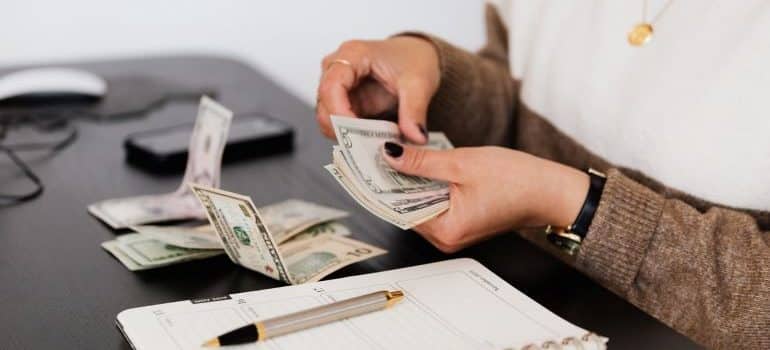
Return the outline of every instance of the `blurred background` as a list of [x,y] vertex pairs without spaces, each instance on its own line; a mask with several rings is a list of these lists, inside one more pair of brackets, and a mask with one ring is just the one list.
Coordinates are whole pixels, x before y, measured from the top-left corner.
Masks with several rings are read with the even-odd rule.
[[184,53],[200,53],[230,56],[248,63],[271,77],[309,104],[314,104],[316,84],[320,75],[320,61],[324,55],[334,50],[342,41],[353,38],[377,39],[405,30],[419,30],[436,34],[462,47],[476,50],[483,42],[483,0],[456,0],[324,1],[294,0],[272,1],[238,0],[210,1],[175,0],[137,0],[125,2],[94,0],[43,1],[39,0],[4,0],[0,16],[0,66],[19,64],[63,62]]

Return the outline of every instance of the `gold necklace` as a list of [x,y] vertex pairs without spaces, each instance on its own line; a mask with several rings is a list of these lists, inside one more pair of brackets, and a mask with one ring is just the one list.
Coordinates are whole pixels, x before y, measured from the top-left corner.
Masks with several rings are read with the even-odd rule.
[[651,40],[653,35],[653,25],[670,6],[674,0],[669,0],[664,7],[657,14],[652,20],[646,22],[647,14],[648,0],[643,0],[642,21],[634,26],[628,34],[627,37],[629,44],[636,47],[643,46]]

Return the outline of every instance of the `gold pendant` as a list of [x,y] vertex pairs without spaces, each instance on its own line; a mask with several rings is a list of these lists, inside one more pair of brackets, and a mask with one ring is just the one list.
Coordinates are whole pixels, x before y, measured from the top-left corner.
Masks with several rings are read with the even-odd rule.
[[640,23],[635,26],[628,34],[627,38],[629,43],[633,46],[641,46],[645,44],[651,40],[653,35],[653,28],[651,24],[647,23]]

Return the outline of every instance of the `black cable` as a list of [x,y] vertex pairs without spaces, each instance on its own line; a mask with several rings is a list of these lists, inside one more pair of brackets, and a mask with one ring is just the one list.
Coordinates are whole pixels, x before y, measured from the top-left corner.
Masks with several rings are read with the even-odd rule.
[[34,124],[39,130],[48,130],[62,126],[68,129],[66,134],[62,139],[51,142],[32,142],[26,143],[4,144],[0,143],[0,151],[4,152],[26,177],[31,182],[35,185],[34,189],[26,193],[18,194],[0,194],[0,206],[8,206],[28,201],[38,197],[44,192],[44,186],[41,180],[33,170],[18,156],[17,152],[34,151],[49,151],[53,153],[62,150],[74,142],[77,137],[77,129],[62,117],[56,118],[42,122],[40,118],[33,115],[23,116],[17,115],[13,117],[6,117],[0,120],[0,141],[4,140],[11,126],[17,126],[26,122]]
[[[0,113],[0,151],[5,152],[12,161],[35,187],[32,191],[20,194],[0,194],[0,207],[10,206],[35,199],[43,193],[45,188],[43,182],[25,162],[18,156],[16,152],[41,151],[47,151],[54,153],[61,151],[73,143],[78,137],[77,129],[71,124],[71,120],[79,116],[96,116],[88,111],[78,111],[74,110],[66,111],[43,110],[39,111],[20,111],[16,110],[11,113]],[[32,124],[40,130],[48,131],[56,129],[67,128],[67,133],[62,139],[51,142],[32,142],[9,144],[2,143],[6,138],[11,127],[18,127],[25,124]],[[200,98],[201,92],[187,93],[168,94],[154,102],[140,108],[122,113],[122,115],[135,115],[146,114],[165,104],[173,101],[196,100]],[[204,92],[209,95],[216,95],[216,91],[209,89]]]
[[[50,142],[48,142],[15,143],[15,144],[0,145],[3,148],[14,151],[35,151],[48,150],[55,152],[62,150],[74,142],[78,135],[77,129],[70,125],[68,125],[68,130],[66,135],[61,140]],[[2,140],[1,136],[0,140]]]
[[0,145],[0,150],[4,151],[8,156],[21,170],[30,181],[35,185],[35,189],[25,194],[0,194],[0,206],[8,206],[28,201],[40,196],[44,190],[44,185],[40,179],[26,164],[22,159],[18,157],[15,151],[4,146]]

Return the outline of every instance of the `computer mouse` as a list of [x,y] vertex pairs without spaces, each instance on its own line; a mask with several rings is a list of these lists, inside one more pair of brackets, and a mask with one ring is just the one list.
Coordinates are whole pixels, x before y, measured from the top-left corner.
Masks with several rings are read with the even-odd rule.
[[67,68],[34,68],[13,72],[0,77],[0,102],[28,100],[44,101],[48,99],[59,101],[69,99],[99,99],[107,93],[107,84],[105,80],[96,74],[83,70]]

